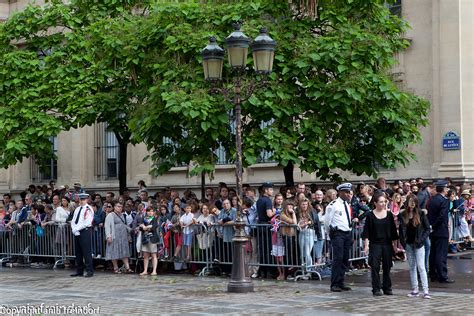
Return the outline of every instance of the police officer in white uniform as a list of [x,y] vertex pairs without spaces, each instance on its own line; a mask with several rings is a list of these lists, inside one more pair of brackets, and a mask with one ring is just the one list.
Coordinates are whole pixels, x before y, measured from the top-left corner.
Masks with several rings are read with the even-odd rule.
[[350,202],[352,198],[352,187],[351,183],[344,183],[336,187],[339,197],[333,201],[326,207],[325,224],[326,228],[330,236],[333,254],[331,281],[331,292],[337,292],[348,291],[352,289],[344,284],[344,280],[346,269],[349,265],[349,252],[352,242],[352,238],[351,234],[352,228],[351,213]]
[[[89,194],[85,193],[79,193],[78,195],[80,199],[80,206],[75,209],[71,223],[71,227],[74,237],[74,241],[76,260],[76,273],[71,275],[71,277],[80,277],[84,276],[84,266],[87,273],[85,277],[93,277],[93,266],[91,248],[91,244],[92,224],[94,213],[92,208],[87,203],[87,199],[89,198]],[[83,265],[85,260],[85,266]]]

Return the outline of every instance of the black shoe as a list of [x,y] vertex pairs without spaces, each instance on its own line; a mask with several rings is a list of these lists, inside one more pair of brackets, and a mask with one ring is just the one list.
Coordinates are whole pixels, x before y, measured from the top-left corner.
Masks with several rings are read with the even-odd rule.
[[382,294],[380,290],[376,291],[374,291],[373,294],[373,296],[382,296]]
[[88,273],[84,276],[88,278],[90,277],[93,277],[93,273]]
[[335,286],[333,286],[330,288],[331,292],[341,292],[344,290],[340,288],[341,287]]
[[76,274],[71,274],[70,277],[83,277],[84,276],[83,273],[74,273]]
[[391,290],[385,290],[383,291],[384,295],[393,295],[393,291]]
[[348,291],[352,290],[350,287],[343,285],[339,287],[344,291]]
[[451,279],[444,279],[446,280],[441,280],[438,282],[443,283],[449,283],[447,284],[455,283],[455,281]]

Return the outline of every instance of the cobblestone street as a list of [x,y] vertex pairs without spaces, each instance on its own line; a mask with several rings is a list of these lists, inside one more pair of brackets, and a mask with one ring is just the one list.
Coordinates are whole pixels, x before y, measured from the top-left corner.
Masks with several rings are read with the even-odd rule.
[[433,300],[406,297],[409,288],[400,288],[396,283],[405,277],[394,277],[394,295],[374,298],[368,285],[357,281],[365,278],[368,273],[361,271],[358,276],[348,276],[348,284],[353,287],[353,291],[345,293],[329,293],[327,280],[321,281],[279,282],[267,280],[254,281],[255,293],[247,294],[229,294],[225,291],[227,283],[227,278],[209,277],[200,278],[188,275],[160,275],[156,278],[133,275],[116,275],[100,271],[92,278],[69,278],[70,270],[60,270],[56,271],[22,268],[0,268],[1,292],[0,301],[1,305],[47,305],[86,305],[90,303],[92,307],[100,307],[100,314],[170,314],[177,315],[200,314],[229,314],[240,315],[245,314],[314,315],[316,311],[320,315],[336,312],[340,314],[385,314],[390,313],[413,314],[425,314],[442,313],[468,315],[472,310],[473,294],[467,289],[454,290],[452,285],[449,292],[439,287],[432,290]]

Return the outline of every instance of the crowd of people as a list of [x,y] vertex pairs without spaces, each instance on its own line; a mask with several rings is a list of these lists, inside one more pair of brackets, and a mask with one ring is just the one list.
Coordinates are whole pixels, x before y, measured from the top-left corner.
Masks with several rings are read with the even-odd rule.
[[[434,281],[449,282],[444,253],[462,251],[472,242],[472,212],[474,199],[471,195],[474,185],[455,185],[448,179],[427,184],[420,178],[404,181],[396,180],[389,186],[384,178],[379,178],[374,185],[361,182],[356,185],[342,184],[333,189],[299,183],[295,186],[282,186],[276,194],[272,183],[264,183],[258,188],[245,185],[241,205],[242,215],[247,224],[245,231],[249,237],[248,252],[250,259],[259,264],[250,268],[252,277],[286,279],[295,266],[305,266],[311,269],[331,262],[331,290],[338,292],[351,290],[344,283],[344,275],[349,267],[349,248],[356,242],[350,233],[357,229],[364,241],[363,250],[368,259],[352,263],[370,266],[374,295],[391,294],[390,268],[393,260],[408,260],[412,282],[411,296],[419,296],[417,276],[420,276],[424,298],[430,298],[428,290],[428,275]],[[139,181],[136,196],[127,190],[117,197],[112,191],[105,194],[86,194],[80,183],[74,183],[73,188],[58,186],[52,181],[47,185],[39,186],[31,185],[15,200],[7,193],[0,204],[0,237],[9,232],[22,229],[26,225],[34,228],[39,237],[46,225],[70,223],[78,242],[75,247],[91,253],[92,257],[83,264],[81,258],[76,276],[81,276],[85,267],[88,275],[93,276],[92,258],[99,258],[105,252],[105,259],[111,261],[115,273],[132,273],[129,262],[131,237],[138,241],[136,246],[144,258],[142,276],[149,273],[149,257],[151,261],[151,275],[156,275],[159,258],[188,262],[193,260],[193,248],[197,239],[201,249],[213,248],[205,256],[216,262],[232,262],[232,240],[239,201],[236,190],[221,182],[217,188],[206,188],[204,197],[200,198],[189,188],[181,196],[176,189],[165,188],[151,195],[144,181]],[[97,242],[81,242],[83,233]],[[198,233],[197,226],[204,227],[206,235]],[[221,270],[228,273],[231,265],[224,265]],[[383,281],[379,279],[380,264],[383,270]],[[124,269],[119,268],[119,260],[123,261]],[[103,253],[102,240],[107,247]]]

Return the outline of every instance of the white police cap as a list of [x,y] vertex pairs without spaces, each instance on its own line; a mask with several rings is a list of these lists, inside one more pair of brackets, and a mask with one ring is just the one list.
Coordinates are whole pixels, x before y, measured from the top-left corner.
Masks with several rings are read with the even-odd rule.
[[352,189],[352,184],[350,183],[343,183],[339,185],[336,188],[337,191],[351,191]]
[[89,194],[87,193],[79,193],[78,195],[79,199],[85,199],[89,198]]

